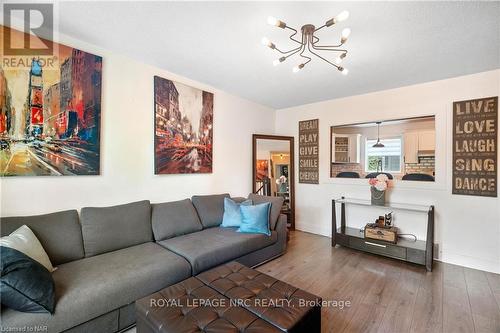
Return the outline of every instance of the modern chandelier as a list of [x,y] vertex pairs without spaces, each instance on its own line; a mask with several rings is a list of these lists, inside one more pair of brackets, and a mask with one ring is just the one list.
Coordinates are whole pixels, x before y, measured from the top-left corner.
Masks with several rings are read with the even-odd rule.
[[[342,48],[351,32],[349,28],[342,29],[339,45],[319,45],[320,40],[315,34],[318,30],[334,25],[339,22],[345,21],[349,16],[349,11],[344,11],[333,18],[329,20],[323,25],[317,28],[311,24],[307,24],[301,27],[302,38],[299,40],[295,37],[299,32],[295,29],[290,27],[284,22],[273,17],[268,17],[267,22],[271,25],[284,29],[288,29],[294,32],[289,37],[292,41],[300,45],[300,46],[287,51],[280,50],[275,44],[265,37],[262,40],[262,44],[282,54],[280,58],[273,61],[273,65],[276,66],[283,62],[290,57],[298,53],[305,61],[296,66],[292,69],[294,73],[298,72],[313,59],[303,52],[307,52],[323,60],[329,64],[337,68],[344,75],[348,75],[348,69],[344,68],[341,64],[343,60],[347,55],[348,51]],[[319,51],[330,51],[339,53],[334,62],[331,61],[319,54]]]

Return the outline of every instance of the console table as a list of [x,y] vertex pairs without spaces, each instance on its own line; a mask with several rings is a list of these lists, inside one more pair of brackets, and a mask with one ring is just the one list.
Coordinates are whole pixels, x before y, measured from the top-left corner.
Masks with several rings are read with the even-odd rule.
[[[414,241],[403,239],[399,239],[397,244],[393,244],[379,240],[365,239],[362,230],[357,228],[346,227],[346,213],[345,215],[346,204],[351,205],[372,206],[371,201],[367,200],[348,198],[344,197],[332,200],[332,248],[337,244],[351,248],[384,256],[418,264],[425,265],[427,271],[432,271],[433,261],[434,225],[434,206],[419,205],[411,204],[389,203],[383,206],[372,205],[375,207],[388,208],[395,210],[400,210],[411,211],[421,213],[427,213],[427,236],[425,241],[418,240]],[[337,203],[341,205],[340,227],[337,227],[336,206]]]

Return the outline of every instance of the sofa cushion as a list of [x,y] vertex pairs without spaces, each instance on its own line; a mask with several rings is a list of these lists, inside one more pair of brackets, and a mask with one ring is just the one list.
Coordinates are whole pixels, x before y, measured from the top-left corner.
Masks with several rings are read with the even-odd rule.
[[192,267],[192,273],[197,274],[205,270],[240,257],[244,255],[273,244],[277,241],[277,235],[276,231],[272,231],[271,237],[261,234],[246,234],[236,232],[236,228],[229,228],[215,227],[158,242],[162,246],[182,256],[188,260]]
[[152,227],[155,240],[162,240],[185,234],[202,230],[203,228],[196,211],[190,199],[187,199],[179,201],[162,203],[158,204],[152,204]]
[[270,229],[273,230],[276,228],[277,221],[279,217],[284,200],[282,197],[261,196],[256,194],[250,193],[247,199],[251,199],[255,205],[257,204],[271,202],[271,210],[269,224],[270,222]]
[[151,206],[149,201],[146,200],[117,206],[107,207],[86,207],[81,209],[81,221],[85,256],[88,257],[96,255],[151,241],[153,241],[151,223]]
[[2,309],[2,327],[22,327],[38,325],[48,325],[48,332],[59,332],[65,330],[135,301],[136,300],[187,278],[191,275],[191,269],[189,263],[183,258],[151,242],[138,245],[61,265],[53,274],[56,290],[56,306],[54,315],[21,313],[7,308]]
[[0,219],[0,233],[2,237],[8,235],[23,225],[27,225],[34,233],[47,253],[51,262],[55,266],[75,260],[80,259],[84,257],[84,253],[81,228],[79,222],[77,210],[69,210],[54,213],[41,215],[16,217],[5,217]]
[[228,197],[229,199],[230,195],[226,193],[226,194],[213,195],[195,196],[192,197],[192,202],[195,207],[204,228],[219,226],[222,222],[224,209],[224,198]]

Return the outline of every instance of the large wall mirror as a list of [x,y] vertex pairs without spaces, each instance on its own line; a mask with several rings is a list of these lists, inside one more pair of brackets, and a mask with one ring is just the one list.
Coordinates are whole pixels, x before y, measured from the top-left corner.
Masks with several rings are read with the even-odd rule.
[[253,193],[269,196],[278,196],[283,197],[284,203],[281,213],[287,215],[287,220],[288,228],[293,230],[295,226],[294,216],[294,199],[295,195],[294,186],[294,137],[253,134],[253,173],[252,177]]
[[330,176],[341,178],[372,178],[381,173],[385,173],[392,179],[415,181],[435,181],[435,116],[422,117],[335,126],[331,126],[331,161]]

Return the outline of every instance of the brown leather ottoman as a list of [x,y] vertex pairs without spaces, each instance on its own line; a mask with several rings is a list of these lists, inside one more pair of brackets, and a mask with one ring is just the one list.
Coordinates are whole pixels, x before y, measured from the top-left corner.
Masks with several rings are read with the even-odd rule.
[[269,276],[235,262],[231,262],[200,274],[157,292],[136,302],[137,322],[137,333],[162,332],[267,332],[321,332],[321,298],[315,296]]

